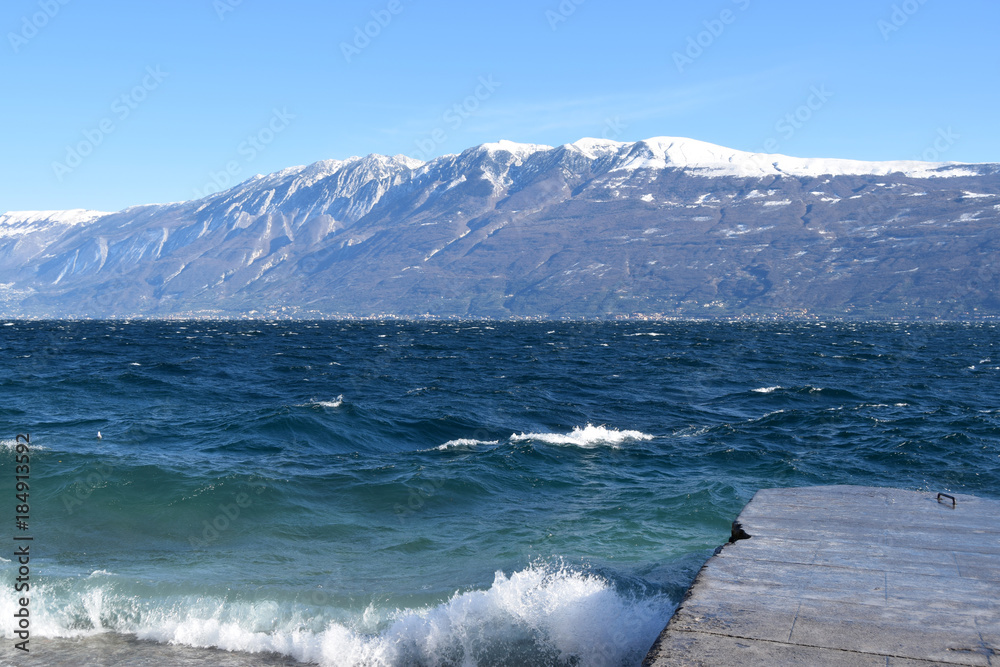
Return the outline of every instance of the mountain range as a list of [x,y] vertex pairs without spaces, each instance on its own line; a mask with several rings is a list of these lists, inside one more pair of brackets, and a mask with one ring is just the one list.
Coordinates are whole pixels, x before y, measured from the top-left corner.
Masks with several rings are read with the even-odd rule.
[[404,156],[371,155],[284,169],[194,201],[133,207],[112,213],[79,210],[12,212],[0,215],[0,315],[7,317],[299,317],[399,316],[576,318],[638,316],[693,317],[971,318],[1000,317],[1000,164],[851,161],[748,153],[689,139],[662,137],[632,143],[590,139],[555,147],[501,141],[423,162]]

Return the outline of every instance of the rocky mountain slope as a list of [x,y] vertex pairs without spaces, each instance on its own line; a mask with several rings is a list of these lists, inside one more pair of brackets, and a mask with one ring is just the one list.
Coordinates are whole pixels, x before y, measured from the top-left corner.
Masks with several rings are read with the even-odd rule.
[[286,169],[196,201],[135,207],[118,212],[13,212],[0,216],[0,311],[7,317],[112,317],[192,315],[306,317],[368,315],[495,317],[578,317],[650,314],[693,317],[774,316],[963,318],[1000,315],[1000,166],[805,159],[746,153],[688,139],[658,138],[632,143],[587,139],[557,147],[499,142],[426,162],[376,155]]

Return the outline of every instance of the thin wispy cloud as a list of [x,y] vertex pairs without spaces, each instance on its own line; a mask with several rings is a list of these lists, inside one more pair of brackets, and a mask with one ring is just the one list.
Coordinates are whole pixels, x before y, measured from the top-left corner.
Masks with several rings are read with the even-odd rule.
[[[664,121],[664,133],[668,133],[667,123],[671,118],[732,102],[751,90],[776,86],[784,70],[775,70],[742,77],[735,77],[690,85],[598,95],[537,100],[531,99],[502,100],[500,95],[483,103],[474,113],[470,113],[457,128],[448,128],[448,140],[441,143],[442,152],[466,147],[463,140],[472,145],[481,141],[504,139],[527,141],[540,135],[559,134],[568,142],[590,135],[599,136],[609,123],[625,126],[629,124],[660,119]],[[451,106],[443,105],[435,108],[407,109],[402,120],[397,124],[378,128],[377,133],[384,136],[400,137],[412,136],[414,142],[447,124],[445,117]]]

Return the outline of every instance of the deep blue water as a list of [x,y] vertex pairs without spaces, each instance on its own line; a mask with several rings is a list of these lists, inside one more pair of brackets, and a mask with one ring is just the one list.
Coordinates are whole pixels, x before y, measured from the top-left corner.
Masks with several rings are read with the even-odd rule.
[[[831,324],[377,322],[333,323],[115,323],[17,322],[0,328],[1,498],[7,498],[8,539],[13,530],[15,435],[31,434],[32,633],[33,637],[86,637],[107,633],[194,646],[279,654],[325,665],[638,665],[703,561],[728,537],[731,522],[758,488],[847,483],[1000,496],[1000,327],[989,324]],[[5,643],[11,644],[14,565],[4,550],[0,603]]]

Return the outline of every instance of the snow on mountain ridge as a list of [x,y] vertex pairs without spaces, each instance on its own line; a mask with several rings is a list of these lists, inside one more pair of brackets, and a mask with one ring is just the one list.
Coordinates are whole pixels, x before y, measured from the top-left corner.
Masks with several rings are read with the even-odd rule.
[[59,211],[10,211],[0,215],[0,237],[21,236],[47,230],[58,226],[64,228],[85,224],[109,214],[105,212],[80,209],[72,209]]
[[[941,163],[906,161],[870,162],[844,159],[800,158],[783,155],[745,152],[694,139],[662,136],[630,143],[598,138],[585,138],[559,147],[502,140],[470,148],[459,155],[443,155],[426,162],[404,155],[388,156],[373,154],[363,157],[354,156],[341,160],[323,160],[307,165],[291,167],[266,175],[257,175],[224,191],[210,195],[199,202],[195,212],[201,212],[219,203],[225,203],[226,215],[246,212],[258,216],[290,202],[298,191],[310,188],[329,178],[333,187],[327,196],[352,198],[364,189],[366,201],[350,207],[352,216],[363,215],[403,178],[416,178],[441,170],[462,170],[461,157],[487,156],[495,162],[485,175],[492,183],[497,194],[512,183],[507,171],[540,155],[557,150],[573,150],[588,160],[605,162],[601,170],[622,171],[680,169],[697,176],[753,178],[781,176],[806,177],[849,175],[885,175],[900,173],[913,178],[928,178],[972,176],[978,173],[974,165],[953,162]],[[12,211],[0,216],[0,236],[27,234],[56,225],[67,226],[88,223],[109,213],[75,209],[66,211]],[[503,152],[512,155],[512,160],[498,158]],[[453,182],[464,174],[452,174],[448,181]],[[194,202],[178,202],[170,206],[190,205]],[[364,187],[375,181],[381,182],[376,187]],[[321,204],[308,209],[325,210]]]
[[372,171],[378,170],[384,174],[388,170],[400,166],[411,171],[423,165],[422,161],[404,155],[388,156],[377,154],[370,154],[364,157],[353,156],[343,160],[323,160],[307,165],[287,168],[269,175],[258,175],[255,179],[264,179],[270,184],[276,184],[289,179],[295,184],[292,190],[307,188],[322,180],[336,175],[349,167],[363,166]]
[[570,144],[565,144],[565,148],[572,148],[582,153],[587,157],[591,159],[599,159],[611,156],[616,155],[622,151],[623,147],[630,146],[631,144],[611,140],[590,138],[584,138]]
[[352,220],[362,216],[375,205],[384,193],[424,163],[401,155],[391,157],[377,154],[370,154],[363,157],[353,156],[343,160],[326,160],[284,169],[267,175],[258,175],[225,190],[196,201],[197,213],[206,213],[224,224],[244,227],[253,219],[273,213],[282,213],[295,226],[315,215],[329,214],[339,220],[347,218]]
[[316,162],[301,168],[295,180],[300,184],[299,187],[308,187],[316,182],[334,174],[342,169],[346,166],[362,160],[357,156],[353,156],[344,160],[324,160]]
[[[563,145],[561,149],[573,149],[592,161],[611,159],[612,171],[632,171],[640,169],[681,169],[701,176],[754,178],[775,176],[878,175],[901,173],[913,178],[924,178],[975,175],[975,171],[965,164],[903,161],[871,162],[841,159],[800,158],[783,155],[745,152],[698,140],[678,137],[661,136],[630,143],[598,138],[583,138],[573,143]],[[414,177],[445,167],[454,168],[463,156],[487,155],[495,159],[498,153],[509,153],[513,158],[512,163],[498,164],[499,172],[487,176],[497,190],[501,190],[511,181],[506,173],[510,166],[519,166],[535,156],[557,150],[552,146],[502,140],[469,148],[458,155],[447,154],[426,162],[403,155],[389,156],[374,154],[342,160],[324,160],[308,165],[285,169],[270,175],[254,177],[253,182],[274,186],[292,179],[288,195],[328,178],[342,179],[344,170],[365,165],[372,179],[385,178],[391,170],[401,168],[411,171]],[[358,188],[357,180],[366,174],[354,172],[348,180],[354,181],[353,193]]]
[[[427,162],[381,155],[322,161],[254,178],[199,200],[176,204],[139,206],[75,225],[96,212],[25,212],[7,215],[0,227],[0,282],[17,288],[4,294],[7,311],[37,316],[230,315],[264,312],[260,304],[273,304],[299,316],[429,313],[433,315],[570,317],[642,312],[701,316],[704,307],[728,315],[759,313],[915,313],[910,303],[956,304],[926,313],[958,314],[989,303],[987,290],[969,287],[965,299],[953,302],[951,285],[979,285],[994,258],[989,253],[1000,233],[992,195],[1000,202],[1000,164],[950,165],[806,159],[748,153],[689,139],[656,137],[633,143],[591,137],[556,147],[504,142],[485,144]],[[870,295],[901,294],[888,310]],[[977,174],[967,179],[929,178],[964,172]],[[928,272],[925,281],[910,280],[913,268]],[[822,174],[888,174],[884,176],[826,176]],[[907,179],[898,169],[929,177]]]
[[885,175],[899,173],[916,178],[924,178],[973,175],[977,173],[964,163],[941,163],[906,161],[875,162],[830,158],[799,158],[778,154],[751,153],[692,139],[672,137],[656,137],[631,144],[627,161],[618,166],[616,170],[657,169],[677,168],[708,176],[731,176],[749,178],[769,176],[795,176]]
[[[977,173],[969,164],[954,162],[883,161],[864,161],[835,158],[801,158],[784,155],[747,152],[689,138],[661,136],[630,143],[598,138],[583,138],[573,143],[562,145],[562,149],[574,149],[590,160],[619,159],[613,170],[633,171],[640,169],[679,169],[706,176],[753,178],[777,176],[808,177],[851,175],[885,175],[900,173],[913,178],[926,178],[971,176]],[[518,143],[502,140],[467,149],[463,154],[480,152],[492,155],[502,151],[512,154],[517,165],[538,154],[555,150],[547,145]],[[455,155],[446,155],[421,165],[427,167],[455,159]]]
[[492,153],[500,151],[505,151],[511,154],[518,160],[522,160],[536,153],[552,150],[552,146],[537,144],[520,143],[507,140],[501,140],[498,142],[481,144],[472,150],[483,151],[488,153]]
[[0,224],[10,225],[19,222],[29,222],[34,223],[47,221],[62,224],[80,224],[108,214],[107,212],[79,209],[69,209],[67,210],[33,211],[9,211],[0,215]]
[[427,163],[423,161],[402,154],[393,155],[393,159],[413,170],[415,170]]

